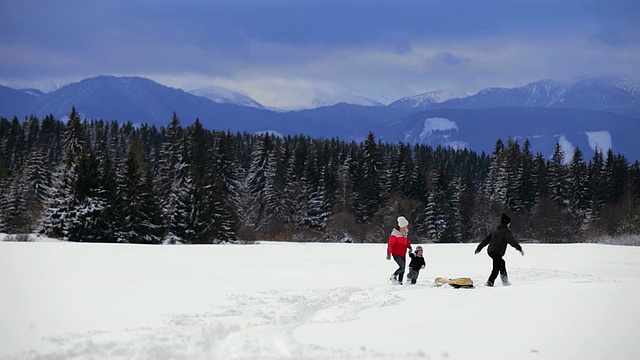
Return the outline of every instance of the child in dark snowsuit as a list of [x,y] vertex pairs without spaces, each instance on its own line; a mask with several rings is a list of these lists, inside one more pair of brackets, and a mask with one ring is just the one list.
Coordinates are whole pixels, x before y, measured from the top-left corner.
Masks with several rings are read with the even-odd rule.
[[505,262],[503,258],[508,244],[515,248],[524,256],[524,253],[521,246],[514,238],[509,228],[511,224],[511,220],[507,215],[503,213],[501,219],[501,223],[489,234],[483,240],[477,247],[474,254],[478,254],[484,247],[488,245],[488,255],[493,259],[493,269],[485,285],[492,287],[499,273],[500,274],[503,285],[508,286],[510,285],[508,278]]
[[412,251],[409,255],[411,259],[409,266],[409,271],[407,275],[407,279],[411,280],[411,284],[416,284],[419,273],[420,270],[426,268],[426,262],[423,256],[423,250],[421,246],[417,246],[414,254]]

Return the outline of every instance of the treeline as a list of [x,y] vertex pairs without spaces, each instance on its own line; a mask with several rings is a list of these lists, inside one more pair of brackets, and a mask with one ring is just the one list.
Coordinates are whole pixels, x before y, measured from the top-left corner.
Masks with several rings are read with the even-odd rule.
[[385,242],[398,214],[410,218],[413,241],[465,242],[476,240],[495,226],[501,212],[511,214],[514,230],[518,237],[548,242],[569,242],[602,235],[640,234],[640,166],[637,160],[632,164],[622,155],[598,152],[587,162],[578,148],[567,160],[558,144],[550,160],[531,152],[530,142],[497,141],[492,154],[421,145],[377,143],[372,133],[361,143],[296,136],[281,137],[268,134],[231,133],[205,130],[197,118],[192,126],[182,127],[176,113],[166,127],[83,120],[73,108],[66,124],[52,117],[0,120],[0,233],[40,233],[70,241],[142,243],[213,243],[260,239],[308,241],[348,241]]

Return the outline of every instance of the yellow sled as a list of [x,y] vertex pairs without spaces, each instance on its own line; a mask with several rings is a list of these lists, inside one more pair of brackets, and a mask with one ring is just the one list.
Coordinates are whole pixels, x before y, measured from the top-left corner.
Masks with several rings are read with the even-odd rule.
[[439,287],[443,285],[449,285],[455,288],[474,288],[474,284],[472,279],[468,278],[458,278],[450,279],[441,277],[437,277],[434,282],[434,286]]

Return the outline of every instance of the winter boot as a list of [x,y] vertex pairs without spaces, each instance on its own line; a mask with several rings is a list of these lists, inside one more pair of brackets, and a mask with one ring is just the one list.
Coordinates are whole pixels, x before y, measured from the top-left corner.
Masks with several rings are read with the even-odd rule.
[[485,285],[489,287],[493,287],[494,285],[494,283],[490,281],[487,281]]
[[503,276],[501,277],[503,286],[509,286],[512,284],[509,281],[507,276]]

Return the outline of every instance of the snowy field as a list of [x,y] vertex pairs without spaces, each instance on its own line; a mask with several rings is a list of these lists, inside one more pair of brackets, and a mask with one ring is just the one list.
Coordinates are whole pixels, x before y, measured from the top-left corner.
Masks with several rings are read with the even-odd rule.
[[640,359],[640,248],[590,244],[568,245],[524,245],[525,257],[510,248],[505,257],[513,286],[469,289],[435,288],[431,284],[436,276],[473,278],[477,284],[483,284],[491,268],[487,254],[473,255],[475,244],[425,246],[428,268],[420,273],[418,285],[393,286],[388,280],[395,263],[385,260],[385,244],[298,244],[266,243],[251,245],[201,246],[148,246],[64,243],[52,241],[32,243],[0,242],[0,359],[448,359],[577,359]]

